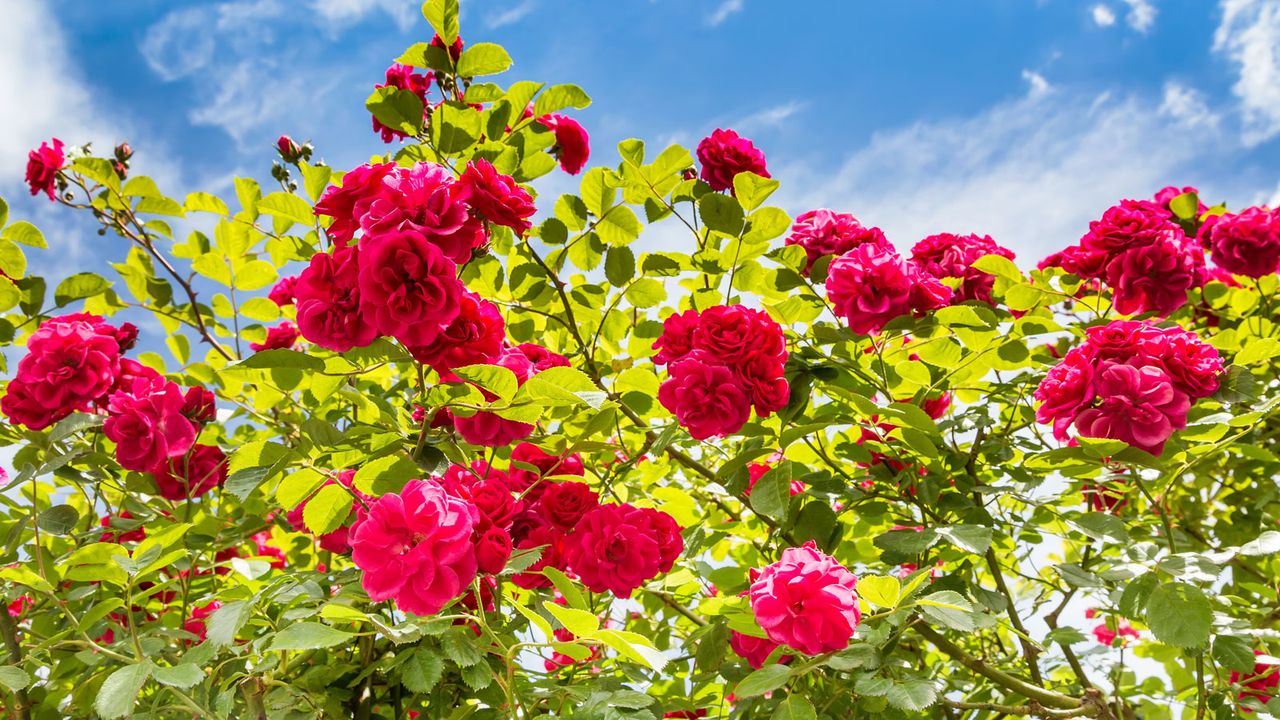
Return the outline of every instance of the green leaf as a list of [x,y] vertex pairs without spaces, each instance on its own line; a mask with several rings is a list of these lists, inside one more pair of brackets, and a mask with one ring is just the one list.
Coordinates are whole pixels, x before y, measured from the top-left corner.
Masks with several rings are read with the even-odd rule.
[[591,103],[590,97],[577,85],[569,84],[562,84],[552,86],[544,90],[535,100],[534,113],[535,118],[570,107],[581,109],[588,107]]
[[312,224],[314,217],[312,208],[303,198],[288,192],[278,191],[269,194],[258,201],[257,207],[260,212],[304,225]]
[[885,550],[907,555],[918,555],[934,545],[938,539],[938,533],[930,529],[926,529],[922,531],[906,530],[893,530],[882,534],[876,537],[873,542],[875,546]]
[[227,647],[233,643],[236,635],[250,617],[252,610],[252,605],[246,601],[235,601],[223,605],[210,616],[207,623],[207,641],[217,647]]
[[233,367],[256,369],[264,369],[285,368],[320,372],[325,369],[324,361],[307,353],[281,348],[276,348],[257,352],[238,363]]
[[733,692],[736,697],[741,698],[754,697],[783,687],[791,677],[791,668],[785,665],[774,664],[766,666],[747,675],[735,688]]
[[712,230],[718,231],[730,236],[736,236],[742,230],[744,219],[743,209],[733,197],[716,193],[710,193],[703,196],[699,203],[699,213],[705,225]]
[[978,258],[972,263],[972,267],[992,275],[1007,279],[1018,284],[1023,281],[1023,274],[1009,258],[999,255],[987,255]]
[[770,178],[765,178],[749,171],[736,173],[733,179],[734,195],[742,208],[748,212],[755,210],[780,186],[780,181]]
[[1219,664],[1248,676],[1251,672],[1257,660],[1250,642],[1243,638],[1232,636],[1217,636],[1213,641],[1212,656]]
[[514,397],[519,388],[519,383],[514,373],[510,370],[502,366],[481,364],[461,367],[453,370],[455,375],[491,393],[503,401],[509,401]]
[[342,631],[321,623],[304,621],[295,623],[286,627],[275,635],[268,649],[276,651],[308,650],[330,647],[345,643],[356,636],[352,633]]
[[965,632],[972,631],[976,627],[972,614],[972,605],[965,597],[956,592],[948,590],[943,590],[918,598],[915,602],[930,619],[947,627]]
[[152,664],[148,661],[142,663],[121,667],[108,676],[101,686],[94,703],[94,707],[99,716],[105,720],[125,717],[131,715],[138,694],[150,675]]
[[9,207],[6,201],[0,196],[0,228],[3,228],[7,222],[9,214]]
[[404,483],[420,474],[420,470],[414,462],[400,455],[389,455],[372,460],[361,465],[357,470],[353,480],[355,487],[365,493],[373,493],[375,487],[399,489]]
[[790,504],[793,463],[784,461],[766,472],[756,483],[751,490],[749,498],[752,509],[762,516],[779,522],[786,519]]
[[5,228],[0,237],[20,244],[43,249],[48,247],[42,232],[32,223],[25,221],[18,221]]
[[1192,220],[1197,217],[1199,202],[1198,196],[1196,192],[1186,192],[1175,197],[1169,202],[1169,207],[1176,217],[1182,220]]
[[303,514],[304,524],[312,534],[321,535],[331,532],[342,525],[350,513],[352,505],[352,497],[348,490],[338,484],[324,486],[306,502]]
[[897,578],[885,576],[864,576],[858,580],[855,588],[858,596],[875,606],[883,608],[893,608],[897,606],[901,596],[901,583]]
[[184,207],[187,212],[207,212],[225,216],[230,214],[229,209],[224,201],[215,195],[204,192],[194,192],[188,194],[184,202]]
[[425,18],[441,38],[445,45],[451,45],[457,38],[459,34],[459,0],[427,0],[422,7],[422,12]]
[[620,246],[609,247],[605,260],[605,275],[610,284],[616,287],[623,287],[634,277],[636,268],[635,255],[629,248]]
[[1230,403],[1250,402],[1257,399],[1258,395],[1256,378],[1247,368],[1233,364],[1225,369],[1219,377],[1219,387],[1212,397],[1219,402]]
[[937,528],[938,534],[950,541],[954,545],[968,552],[979,555],[984,554],[991,545],[992,539],[992,531],[990,527],[971,525],[959,525],[955,526]]
[[425,647],[419,647],[409,657],[404,664],[400,666],[400,677],[404,684],[411,692],[421,694],[430,693],[440,681],[444,668],[443,658],[438,654]]
[[817,720],[816,711],[812,703],[804,697],[799,695],[790,695],[781,703],[777,707],[772,715],[770,720]]
[[188,662],[169,667],[157,667],[152,671],[152,675],[159,683],[183,689],[192,687],[200,683],[204,678],[204,672],[198,665]]
[[80,518],[78,511],[72,506],[65,504],[59,504],[42,511],[38,516],[37,521],[39,528],[55,535],[61,536],[69,534],[76,526]]
[[264,260],[254,260],[234,269],[234,285],[237,289],[249,291],[259,290],[274,284],[278,277],[275,267],[270,263]]
[[453,627],[441,637],[441,648],[448,658],[460,667],[471,667],[482,663],[484,655],[477,646],[477,639],[469,629]]
[[53,593],[53,588],[48,582],[31,570],[22,566],[0,568],[0,579],[8,580],[15,583],[27,586],[40,592]]
[[638,308],[646,308],[655,307],[665,301],[667,296],[665,288],[662,282],[653,278],[639,278],[624,293],[625,298],[634,306]]
[[1199,588],[1182,582],[1167,582],[1156,587],[1148,600],[1146,608],[1146,623],[1157,639],[1164,643],[1184,648],[1195,648],[1203,646],[1209,639],[1212,620],[1212,607],[1210,601]]
[[901,683],[895,683],[889,690],[887,696],[889,704],[899,709],[911,712],[919,712],[931,706],[937,702],[937,690],[932,682],[925,680],[909,680]]
[[12,691],[17,691],[26,688],[31,682],[31,678],[25,671],[18,667],[11,665],[0,666],[0,685],[7,687]]
[[504,72],[512,66],[512,59],[503,47],[494,43],[478,42],[465,48],[459,59],[457,66],[458,75],[468,77],[494,75]]
[[375,89],[368,97],[365,104],[368,110],[382,125],[410,136],[416,136],[421,132],[423,120],[424,105],[421,99],[411,91],[389,86]]
[[25,254],[19,246],[7,238],[0,238],[0,270],[11,279],[19,279],[25,276],[27,264]]
[[58,306],[64,306],[76,300],[100,295],[111,287],[111,283],[101,276],[94,273],[86,272],[72,275],[61,281],[55,289],[55,301]]
[[564,626],[570,632],[579,637],[587,637],[599,630],[600,626],[598,617],[594,613],[563,606],[553,602],[546,602],[543,607]]

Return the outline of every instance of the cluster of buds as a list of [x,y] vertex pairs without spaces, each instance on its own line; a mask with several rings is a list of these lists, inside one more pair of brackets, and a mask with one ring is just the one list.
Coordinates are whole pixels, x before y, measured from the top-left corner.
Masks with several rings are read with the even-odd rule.
[[122,180],[126,178],[129,170],[128,164],[134,152],[128,142],[122,142],[114,148],[114,159],[112,163],[113,168],[117,176]]
[[287,190],[291,192],[297,189],[297,184],[291,180],[288,164],[299,168],[301,162],[310,160],[313,150],[311,143],[299,144],[287,135],[281,135],[276,142],[276,149],[282,161],[273,161],[272,177],[276,180]]

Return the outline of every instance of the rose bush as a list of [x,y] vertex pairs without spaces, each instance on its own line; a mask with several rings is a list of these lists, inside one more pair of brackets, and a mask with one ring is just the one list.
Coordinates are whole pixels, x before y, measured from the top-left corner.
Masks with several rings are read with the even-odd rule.
[[[98,229],[111,270],[46,279],[27,273],[26,253],[46,247],[41,232],[0,205],[0,338],[5,344],[0,436],[13,465],[0,479],[0,701],[8,718],[917,718],[1228,718],[1280,713],[1277,627],[1280,395],[1277,368],[1280,217],[1274,209],[1208,206],[1190,186],[1118,202],[1034,270],[1022,271],[996,237],[956,233],[894,239],[845,208],[777,208],[764,150],[730,128],[713,128],[696,147],[592,149],[583,89],[507,78],[511,60],[500,46],[459,36],[457,0],[431,0],[423,8],[431,29],[370,84],[372,162],[348,169],[312,162],[313,147],[282,135],[269,187],[241,177],[231,198],[198,191],[172,199],[151,178],[131,175],[132,148],[121,144],[108,158],[53,138],[30,153],[29,187]],[[539,194],[541,176],[578,175],[577,193]],[[660,248],[639,241],[650,224],[678,229],[683,239]]]

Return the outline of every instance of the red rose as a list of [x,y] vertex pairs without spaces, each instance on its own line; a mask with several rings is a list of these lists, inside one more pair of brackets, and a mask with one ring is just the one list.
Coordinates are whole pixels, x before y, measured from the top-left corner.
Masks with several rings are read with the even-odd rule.
[[420,162],[410,168],[394,167],[354,205],[353,212],[367,238],[397,232],[413,234],[434,245],[448,258],[457,263],[463,263],[470,259],[474,249],[483,246],[487,240],[482,222],[472,217],[465,202],[469,188],[455,181],[450,170],[436,163]]
[[227,461],[225,453],[218,446],[204,445],[196,445],[187,453],[169,459],[156,465],[150,470],[159,494],[168,500],[180,500],[202,496],[214,488],[219,487],[225,482],[227,471]]
[[1170,212],[1152,201],[1126,199],[1105,211],[1101,219],[1089,222],[1089,230],[1080,240],[1080,246],[1087,250],[1114,253],[1133,247],[1149,245],[1171,233],[1177,235],[1182,232],[1172,221]]
[[844,318],[853,332],[864,334],[876,334],[890,321],[902,315],[919,314],[947,305],[951,297],[951,291],[930,275],[924,273],[892,251],[876,244],[863,244],[844,254],[831,263],[826,288],[836,314]]
[[481,480],[470,485],[467,496],[480,512],[480,521],[477,528],[484,529],[490,527],[509,528],[517,507],[509,489],[505,483],[497,478]]
[[852,214],[835,212],[827,209],[817,209],[803,213],[797,217],[785,242],[788,245],[799,245],[805,249],[807,260],[804,274],[808,274],[817,260],[827,256],[839,256],[859,245],[868,243],[881,245],[887,248],[892,246],[879,228],[863,226]]
[[459,297],[459,312],[452,322],[442,328],[439,337],[430,345],[410,347],[410,351],[414,358],[440,372],[467,365],[489,363],[501,354],[505,340],[505,323],[497,307],[477,294],[467,291]]
[[555,142],[552,151],[558,158],[563,171],[573,175],[578,174],[588,161],[590,153],[588,134],[578,122],[566,116],[554,114],[538,117],[537,122],[555,134]]
[[490,574],[498,574],[504,569],[513,549],[510,535],[506,530],[500,527],[493,526],[481,532],[476,541],[476,546],[475,550],[478,570],[483,573]]
[[1052,424],[1055,438],[1066,441],[1068,429],[1080,411],[1089,405],[1095,396],[1094,383],[1094,359],[1088,348],[1075,348],[1068,352],[1060,363],[1051,369],[1034,393],[1034,397],[1042,402],[1036,411],[1036,421],[1043,424]]
[[[414,73],[412,67],[402,65],[398,63],[394,63],[386,69],[385,77],[386,83],[375,85],[375,89],[387,87],[391,87],[410,91],[422,101],[424,108],[423,113],[424,121],[428,113],[427,97],[432,79],[432,74],[421,75]],[[408,136],[402,131],[384,126],[377,118],[373,116],[372,123],[374,131],[378,133],[386,144],[396,139],[403,139]]]
[[148,379],[139,378],[132,385],[113,394],[108,401],[108,416],[103,426],[104,434],[117,445],[116,458],[125,469],[147,472],[172,458],[180,458],[193,446],[197,428],[181,413],[186,401],[180,387],[162,378]]
[[436,246],[409,232],[394,232],[362,241],[359,275],[360,308],[368,324],[376,328],[378,333],[392,336],[408,346],[421,346],[433,343],[443,329],[457,317],[463,288],[456,275],[456,267]]
[[1106,282],[1113,289],[1115,307],[1120,313],[1135,314],[1151,311],[1163,316],[1171,314],[1186,303],[1188,290],[1204,283],[1204,255],[1198,248],[1185,246],[1182,239],[1171,230],[1156,238],[1151,238],[1149,244],[1131,247],[1116,255],[1106,266]]
[[738,135],[735,131],[728,129],[717,129],[709,136],[700,141],[695,152],[702,166],[701,177],[714,191],[732,190],[733,180],[737,174],[748,171],[765,178],[771,177],[767,168],[764,154],[749,140]]
[[682,358],[693,349],[694,335],[698,328],[701,316],[697,310],[690,309],[679,313],[674,313],[665,319],[662,335],[654,342],[653,348],[659,350],[652,360],[657,364],[666,364]]
[[315,345],[337,352],[344,352],[353,348],[367,346],[378,337],[378,329],[368,322],[361,311],[361,295],[358,282],[359,274],[358,252],[354,247],[335,254],[318,253],[311,258],[310,264],[300,275],[296,287],[297,325],[302,336]]
[[1165,371],[1153,366],[1135,367],[1130,365],[1110,364],[1098,371],[1096,382],[1099,404],[1083,411],[1076,419],[1076,427],[1082,435],[1087,437],[1117,439],[1157,456],[1162,452],[1165,441],[1177,430],[1185,427],[1190,401],[1187,395],[1176,389]]
[[35,430],[42,429],[74,412],[87,410],[109,392],[117,381],[121,363],[119,343],[113,335],[102,332],[95,323],[81,319],[54,318],[40,326],[27,341],[27,354],[19,361],[16,373],[0,403],[0,410],[14,422]]
[[565,532],[571,532],[584,514],[599,505],[599,495],[584,483],[572,481],[549,482],[537,503],[537,511],[550,524]]
[[271,349],[284,349],[293,348],[300,336],[297,328],[293,323],[286,320],[268,330],[267,336],[262,343],[250,343],[251,351],[258,352]]
[[956,235],[944,233],[926,237],[913,247],[911,259],[923,271],[936,278],[960,278],[962,282],[953,299],[957,302],[975,300],[990,304],[995,277],[973,267],[973,262],[986,255],[997,255],[1011,259],[1015,257],[1012,251],[999,245],[988,236],[968,235]]
[[1209,233],[1212,261],[1224,269],[1236,274],[1256,278],[1275,272],[1280,261],[1280,217],[1277,212],[1258,207],[1250,207],[1238,213],[1228,213],[1218,218]]
[[498,172],[489,161],[481,159],[471,161],[459,179],[459,183],[469,191],[466,197],[467,204],[484,219],[495,224],[509,227],[522,236],[533,226],[528,220],[536,211],[532,198],[527,191],[509,176]]
[[328,187],[314,207],[315,214],[332,217],[333,221],[326,232],[337,245],[343,246],[353,238],[356,230],[360,229],[360,216],[364,213],[357,214],[356,205],[379,192],[384,178],[396,168],[394,163],[364,164],[342,175],[342,185]]
[[285,276],[274,285],[269,293],[268,298],[278,306],[283,308],[295,304],[295,289],[298,278],[297,276]]
[[56,138],[51,138],[52,146],[46,141],[37,149],[30,151],[26,171],[26,181],[33,197],[43,191],[52,202],[56,199],[57,174],[63,168],[65,161],[62,141]]
[[657,510],[637,508],[628,504],[600,505],[585,514],[565,542],[565,557],[568,565],[580,578],[586,587],[593,592],[611,591],[618,597],[629,597],[636,588],[670,570],[683,548],[678,527],[668,515]]
[[564,534],[551,525],[535,525],[521,536],[513,531],[513,538],[521,538],[515,542],[515,549],[524,550],[542,547],[540,558],[525,571],[512,576],[512,582],[522,588],[529,589],[549,587],[553,584],[549,578],[539,572],[543,567],[552,567],[560,569],[564,566],[563,552],[564,546]]
[[714,436],[725,436],[738,431],[748,420],[751,408],[751,395],[729,368],[713,363],[696,351],[669,366],[669,378],[659,387],[658,398],[663,407],[674,414],[679,422],[694,439],[701,440]]

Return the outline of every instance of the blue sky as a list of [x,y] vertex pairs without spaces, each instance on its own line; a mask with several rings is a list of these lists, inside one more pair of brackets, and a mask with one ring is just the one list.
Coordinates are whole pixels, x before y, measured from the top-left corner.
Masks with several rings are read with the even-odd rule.
[[[641,136],[651,147],[674,141],[691,146],[715,127],[734,127],[765,149],[772,172],[785,182],[777,198],[793,214],[821,205],[852,212],[866,223],[880,225],[902,249],[931,232],[985,232],[1018,251],[1024,265],[1080,237],[1089,221],[1120,197],[1142,197],[1169,183],[1199,185],[1207,198],[1239,206],[1280,198],[1280,4],[1270,0],[966,0],[962,2],[766,2],[762,0],[463,0],[463,37],[504,43],[517,62],[506,78],[578,83],[596,102],[577,115],[592,135],[595,162],[616,163],[616,141]],[[201,188],[227,192],[235,174],[266,177],[279,133],[316,142],[319,156],[344,169],[386,149],[370,130],[362,102],[390,60],[409,44],[431,35],[414,0],[227,0],[208,2],[61,0],[0,0],[10,21],[0,31],[0,190],[14,205],[13,214],[39,222],[70,259],[85,266],[105,256],[86,222],[26,197],[21,182],[26,150],[53,134],[70,143],[128,138],[138,153],[137,170],[152,174],[174,195]],[[558,174],[542,187],[550,194],[573,188],[573,180]],[[645,243],[676,242],[659,226]]]

